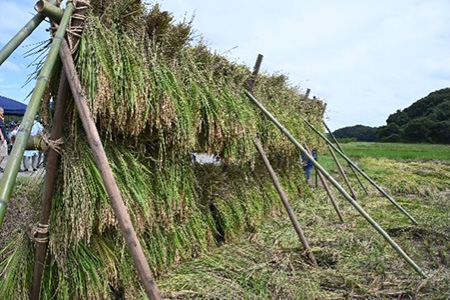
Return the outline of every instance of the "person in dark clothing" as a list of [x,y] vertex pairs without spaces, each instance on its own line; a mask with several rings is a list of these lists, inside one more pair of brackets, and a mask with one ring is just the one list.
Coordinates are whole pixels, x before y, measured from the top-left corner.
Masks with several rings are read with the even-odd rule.
[[[306,182],[307,183],[309,183],[309,179],[312,173],[312,171],[314,167],[313,163],[304,155],[302,155],[302,164],[305,176]],[[315,161],[317,157],[316,150],[313,150],[312,153],[312,157],[313,157]]]

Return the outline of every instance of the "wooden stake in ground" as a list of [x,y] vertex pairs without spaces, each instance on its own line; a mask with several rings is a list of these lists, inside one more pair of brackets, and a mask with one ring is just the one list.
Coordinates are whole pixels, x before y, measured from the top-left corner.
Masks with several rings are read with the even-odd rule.
[[71,52],[66,41],[64,39],[60,51],[61,58],[72,93],[85,131],[97,166],[100,171],[104,184],[111,202],[112,207],[121,229],[128,248],[136,266],[138,273],[147,295],[153,300],[162,300],[161,296],[135,231],[116,182],[111,168],[109,164],[96,127],[88,106],[88,101],[84,95],[80,81],[76,71]]
[[259,139],[254,138],[253,141],[257,149],[260,154],[268,172],[279,195],[288,214],[294,228],[301,242],[305,249],[312,264],[316,267],[318,267],[317,261],[310,248],[309,244],[297,219],[282,188],[272,167],[265,153],[263,148],[258,140]]
[[357,200],[357,198],[356,194],[351,185],[346,175],[344,170],[341,165],[332,148],[328,145],[327,145],[332,156],[337,166],[340,173],[344,179],[344,180],[350,191],[354,199]]
[[[44,268],[49,236],[49,222],[51,210],[54,187],[57,172],[59,155],[58,152],[51,148],[48,149],[47,157],[46,170],[44,180],[41,207],[41,213],[39,223],[36,232],[37,235],[35,239],[36,243],[35,265],[34,270],[32,287],[30,296],[30,300],[38,300],[40,296],[40,291],[42,276]],[[59,139],[62,135],[63,122],[66,105],[70,92],[68,83],[64,72],[62,72],[55,106],[54,118],[53,125],[50,137],[50,140],[54,141]]]

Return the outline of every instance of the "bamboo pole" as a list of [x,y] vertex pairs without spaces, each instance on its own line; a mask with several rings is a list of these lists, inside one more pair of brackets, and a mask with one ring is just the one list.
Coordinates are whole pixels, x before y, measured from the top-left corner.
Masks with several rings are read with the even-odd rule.
[[345,222],[340,210],[336,202],[334,197],[331,192],[331,190],[322,173],[317,169],[316,168],[316,173],[320,179],[326,191],[327,195],[328,195],[337,214],[339,219],[340,219],[341,223],[343,223]]
[[346,184],[354,199],[357,200],[357,196],[348,179],[346,175],[344,170],[341,165],[332,148],[328,145],[327,145],[329,149],[331,155],[336,164],[341,175],[343,177]]
[[73,4],[69,1],[65,10],[63,18],[59,26],[50,49],[48,56],[40,73],[37,79],[36,85],[24,116],[22,120],[21,127],[16,139],[8,162],[0,182],[0,230],[2,227],[7,208],[8,201],[10,200],[12,192],[25,149],[36,114],[40,105],[41,99],[45,91],[52,70],[56,60],[58,57],[58,52],[73,10]]
[[[49,229],[49,222],[51,210],[54,187],[57,172],[59,155],[54,149],[50,148],[47,154],[47,161],[43,187],[43,191],[41,201],[41,213],[38,227],[42,228],[46,228],[46,232],[37,232],[36,244],[35,263],[33,277],[32,287],[30,295],[30,300],[38,300],[40,297],[40,291],[48,243]],[[57,97],[55,107],[53,126],[51,131],[50,140],[58,140],[62,135],[64,114],[69,96],[69,87],[65,73],[63,71],[61,75]]]
[[48,146],[43,139],[41,135],[38,135],[34,136],[30,136],[28,140],[26,145],[25,150],[38,150],[43,151],[45,152],[48,148]]
[[272,167],[265,153],[265,152],[258,139],[254,138],[253,141],[258,151],[259,152],[267,170],[280,197],[282,201],[286,211],[288,214],[292,224],[301,242],[304,247],[313,266],[318,267],[318,265],[315,257],[311,250],[311,249],[302,229],[285,194]]
[[[337,204],[329,186],[327,182],[323,176],[319,169],[315,168],[315,173],[317,177],[319,177],[330,200],[341,222],[344,223],[344,220],[338,205]],[[312,153],[309,148],[305,145],[305,149],[309,152],[307,153]],[[312,154],[311,157],[313,157]]]
[[367,175],[354,163],[344,154],[338,149],[320,132],[310,123],[307,120],[303,119],[304,122],[317,134],[329,145],[349,163],[365,178],[379,191],[393,204],[404,214],[416,225],[418,225],[418,224],[414,218],[399,204],[377,184]]
[[79,78],[76,72],[71,52],[65,39],[60,50],[61,58],[78,111],[80,117],[90,145],[97,166],[100,171],[104,184],[111,202],[112,207],[122,232],[128,248],[132,256],[142,283],[146,292],[150,299],[155,300],[162,300],[160,293],[155,281],[128,213],[107,158],[99,135],[89,109],[86,97],[83,92]]
[[41,0],[36,3],[34,8],[38,13],[48,17],[53,21],[59,23],[62,18],[63,14],[63,10],[49,2],[42,0]]
[[[351,164],[347,162],[349,167],[350,167],[354,175],[358,181],[360,185],[363,189],[366,195],[370,195],[369,194],[366,188],[356,172],[354,168]],[[336,138],[330,129],[324,121],[323,123],[328,132],[339,149],[343,154],[344,152],[341,146]]]
[[[268,172],[279,195],[288,214],[292,224],[301,242],[305,249],[312,264],[316,267],[318,267],[318,265],[314,255],[311,250],[308,242],[287,198],[268,159],[262,146],[259,140],[255,137],[253,141],[257,149],[260,154]],[[263,55],[259,54],[256,61],[252,74],[252,75],[247,83],[247,88],[252,91],[262,63]]]
[[[3,47],[0,51],[0,67],[3,63],[14,51],[40,24],[45,18],[45,15],[38,13]],[[55,5],[58,3],[56,0],[50,0],[49,3]]]
[[350,203],[371,225],[375,230],[379,232],[382,236],[405,261],[420,275],[424,278],[427,278],[426,274],[420,268],[403,250],[373,218],[343,189],[335,179],[331,177],[321,165],[317,163],[301,144],[280,124],[252,94],[247,91],[244,92],[248,97],[270,120],[279,128],[281,132],[285,134],[292,143],[309,159],[313,162],[313,163],[322,173],[338,190]]

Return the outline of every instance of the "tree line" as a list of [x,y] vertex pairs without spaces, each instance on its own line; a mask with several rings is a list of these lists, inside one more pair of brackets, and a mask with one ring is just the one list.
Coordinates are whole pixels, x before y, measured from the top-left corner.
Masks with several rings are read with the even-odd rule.
[[356,139],[356,141],[377,142],[393,142],[416,143],[429,143],[450,144],[450,88],[445,88],[433,92],[423,98],[418,100],[408,107],[402,110],[398,110],[394,113],[390,115],[386,121],[386,125],[378,127],[372,127],[361,125],[346,127],[336,130],[333,134],[339,139]]
[[387,124],[378,128],[376,134],[381,142],[394,142],[417,143],[437,143],[450,144],[450,88],[444,88],[431,93],[427,96],[415,102],[410,106],[402,110],[398,110],[389,116],[386,122]]

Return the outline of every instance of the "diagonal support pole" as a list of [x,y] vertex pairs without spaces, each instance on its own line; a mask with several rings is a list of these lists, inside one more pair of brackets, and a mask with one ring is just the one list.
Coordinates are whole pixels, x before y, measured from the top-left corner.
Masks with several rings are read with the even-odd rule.
[[292,224],[301,242],[304,247],[313,266],[318,267],[318,265],[315,257],[311,250],[311,249],[302,229],[287,198],[286,194],[285,194],[271,165],[265,153],[265,152],[258,139],[254,138],[253,141],[258,151],[259,152],[267,170],[280,197],[282,201],[286,211],[288,214]]
[[422,270],[403,250],[388,234],[352,197],[343,189],[335,179],[331,177],[325,169],[313,159],[313,158],[307,151],[267,110],[250,92],[246,91],[244,92],[250,100],[277,126],[282,133],[286,135],[291,142],[314,164],[316,168],[318,168],[327,179],[327,180],[331,182],[348,201],[371,225],[375,230],[379,232],[382,236],[392,247],[418,274],[424,278],[428,278]]
[[149,298],[153,300],[162,300],[161,296],[136,233],[114,177],[112,170],[110,166],[98,132],[91,114],[86,96],[84,96],[81,84],[77,74],[71,52],[65,39],[60,50],[61,58],[78,111],[80,117],[97,166],[100,171],[104,184],[111,202],[111,205],[117,219],[127,245],[135,264],[142,284]]
[[[46,16],[42,14],[38,13],[3,47],[0,51],[0,67],[3,63],[31,33],[36,29],[45,18]],[[54,6],[58,3],[56,0],[52,0],[48,2]]]
[[329,149],[331,155],[336,164],[341,175],[343,177],[346,184],[349,189],[350,192],[355,200],[357,200],[357,196],[348,179],[344,170],[341,165],[332,148],[328,145],[327,145]]
[[[319,177],[322,184],[323,185],[326,192],[332,203],[333,207],[335,210],[341,222],[344,223],[344,220],[338,205],[337,204],[329,186],[323,175],[319,169],[315,168],[315,172],[318,177]],[[310,149],[305,144],[305,149],[309,152],[307,153],[311,153]]]
[[[351,169],[359,184],[363,189],[366,195],[369,195],[367,189],[362,182],[355,170],[353,166],[349,163],[348,164],[348,165]],[[340,144],[330,129],[324,121],[323,123],[324,127],[325,127],[335,143],[341,152],[344,153],[344,152]]]
[[47,58],[40,72],[28,106],[22,121],[20,129],[16,139],[6,167],[5,172],[0,181],[0,230],[2,227],[7,208],[8,201],[10,200],[12,192],[25,149],[29,138],[32,126],[43,96],[52,70],[58,56],[59,49],[64,36],[72,13],[74,8],[72,2],[68,2],[63,18],[56,33]]
[[343,223],[345,222],[340,210],[336,202],[329,186],[323,175],[320,171],[316,169],[316,173],[320,179],[326,191],[327,195],[328,195],[337,214],[339,219],[340,219],[341,223]]
[[317,134],[329,145],[349,163],[365,178],[395,206],[404,214],[416,225],[418,225],[417,221],[399,204],[385,191],[377,184],[367,175],[353,162],[344,154],[338,149],[320,132],[309,122],[307,120],[303,119],[304,122]]
[[[318,265],[314,255],[311,250],[308,242],[298,221],[286,196],[271,165],[259,140],[255,137],[253,140],[255,146],[260,154],[268,172],[279,195],[287,212],[293,226],[299,238],[307,253],[312,264],[316,267],[318,267]],[[250,91],[253,89],[262,63],[263,55],[259,53],[251,76],[247,82],[247,87]]]

